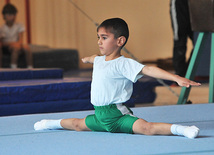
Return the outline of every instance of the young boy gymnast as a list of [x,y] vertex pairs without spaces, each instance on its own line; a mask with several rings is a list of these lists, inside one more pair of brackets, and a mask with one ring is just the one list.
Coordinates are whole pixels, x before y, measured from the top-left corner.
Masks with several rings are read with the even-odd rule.
[[34,124],[34,130],[57,129],[64,129],[80,131],[94,131],[118,133],[123,133],[151,135],[181,135],[192,139],[198,136],[199,132],[198,128],[194,126],[184,126],[175,124],[161,123],[153,123],[137,117],[133,115],[132,111],[127,107],[123,103],[129,99],[133,90],[133,83],[135,82],[144,75],[147,75],[152,77],[175,81],[178,85],[187,87],[192,86],[199,86],[200,84],[170,73],[156,67],[143,65],[129,58],[126,58],[121,55],[121,50],[128,40],[129,34],[128,26],[125,21],[119,18],[111,18],[113,19],[108,19],[101,23],[97,29],[98,43],[100,51],[103,56],[94,55],[89,57],[82,58],[83,63],[93,63],[93,72],[91,88],[91,102],[94,106],[95,110],[95,114],[86,117],[82,119],[76,118],[53,120],[42,120]]

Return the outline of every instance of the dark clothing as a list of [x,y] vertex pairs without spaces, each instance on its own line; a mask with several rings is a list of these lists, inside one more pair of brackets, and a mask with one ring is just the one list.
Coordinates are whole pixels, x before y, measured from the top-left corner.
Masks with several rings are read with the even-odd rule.
[[188,36],[193,42],[193,31],[191,30],[190,17],[189,13],[188,0],[171,0],[170,3],[170,12],[172,25],[174,38],[173,57],[173,63],[175,71],[176,74],[184,77],[185,76],[189,61],[187,63],[186,60],[187,40]]
[[9,55],[11,53],[11,49],[10,51],[9,46],[2,46],[2,50],[3,54],[4,54],[7,55],[5,54]]

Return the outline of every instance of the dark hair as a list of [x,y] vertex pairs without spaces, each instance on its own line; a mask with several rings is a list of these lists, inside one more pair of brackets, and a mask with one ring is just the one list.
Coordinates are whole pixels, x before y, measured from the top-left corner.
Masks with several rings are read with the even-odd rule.
[[3,15],[8,14],[12,14],[16,15],[18,11],[17,12],[17,8],[13,5],[9,3],[7,4],[3,7],[2,13]]
[[117,38],[121,36],[124,36],[126,39],[126,41],[122,47],[125,45],[128,40],[129,36],[129,31],[127,23],[122,19],[120,18],[110,18],[112,19],[108,19],[104,21],[98,26],[97,31],[98,33],[99,28],[103,27],[107,30],[114,34],[114,37]]

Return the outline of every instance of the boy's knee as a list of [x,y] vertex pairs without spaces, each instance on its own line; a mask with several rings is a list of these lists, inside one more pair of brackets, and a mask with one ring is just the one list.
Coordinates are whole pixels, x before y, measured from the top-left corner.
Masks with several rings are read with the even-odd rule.
[[154,123],[150,122],[147,122],[142,126],[142,130],[145,135],[154,135],[155,134],[154,127]]
[[73,123],[73,126],[74,130],[79,131],[83,131],[84,129],[82,126],[82,119],[74,119],[72,123]]

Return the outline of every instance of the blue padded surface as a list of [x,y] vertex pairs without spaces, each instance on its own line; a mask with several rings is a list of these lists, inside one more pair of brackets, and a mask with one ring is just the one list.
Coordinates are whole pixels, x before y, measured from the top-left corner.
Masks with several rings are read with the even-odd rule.
[[[54,101],[58,100],[79,99],[88,99],[90,95],[91,78],[65,78],[63,79],[59,79],[37,80],[26,80],[8,81],[4,81],[0,82],[0,104],[13,104],[22,103],[37,102]],[[155,79],[149,78],[143,78],[138,81],[134,86],[132,97],[135,101],[135,103],[152,103],[155,99],[156,95],[154,91],[154,87],[160,85]]]
[[92,104],[90,104],[90,99],[75,99],[71,100],[64,100],[52,101],[42,102],[24,103],[16,104],[4,105],[0,105],[0,116],[6,116],[17,115],[30,114],[45,113],[58,112],[71,111],[90,110],[94,109]]
[[[144,76],[144,77],[140,79],[135,83],[134,82],[133,89],[133,93],[131,98],[132,98],[136,101],[133,103],[150,103],[154,102],[155,98],[156,98],[155,87],[157,86],[161,86],[161,85],[155,78],[147,77],[149,76]],[[165,84],[171,85],[170,84],[173,82],[165,80],[164,79]]]
[[[94,109],[93,105],[90,103],[90,99],[75,99],[71,100],[63,100],[44,102],[39,102],[19,104],[1,105],[0,106],[0,116],[6,116],[17,115],[30,114],[45,113],[58,112],[79,111],[86,110],[90,110]],[[131,99],[125,103],[128,107],[132,107],[134,106],[133,103],[134,103],[133,99]]]
[[61,69],[55,68],[53,69],[0,69],[0,81],[18,80],[31,79],[58,79],[63,77],[63,70]]
[[8,104],[27,103],[36,102],[55,101],[59,100],[78,99],[88,99],[90,95],[90,85],[89,78],[66,78],[68,79],[48,80],[34,80],[18,81],[2,82],[0,86],[0,104]]
[[[79,110],[94,109],[90,103],[91,78],[65,78],[63,79],[59,79],[37,80],[26,80],[8,81],[4,81],[0,82],[0,116],[16,115],[23,114],[43,113],[58,112]],[[154,101],[156,96],[154,89],[155,86],[160,85],[155,79],[149,78],[144,77],[134,84],[133,93],[130,100],[125,103],[130,107],[134,107],[134,103],[150,103]]]
[[0,148],[1,154],[8,155],[14,154],[18,155],[41,154],[61,155],[74,154],[78,154],[82,155],[89,154],[97,155],[104,154],[108,155],[111,154],[214,154],[214,117],[213,113],[214,109],[214,104],[198,104],[196,105],[180,105],[156,107],[134,108],[132,109],[135,115],[148,120],[149,121],[160,122],[179,123],[185,125],[197,125],[200,129],[200,133],[198,138],[192,140],[184,137],[176,136],[152,136],[138,135],[98,132],[81,132],[62,130],[34,131],[33,128],[34,123],[42,119],[49,119],[72,118],[72,117],[81,118],[93,113],[95,111],[73,112],[61,113],[43,114],[19,116],[0,117]]

